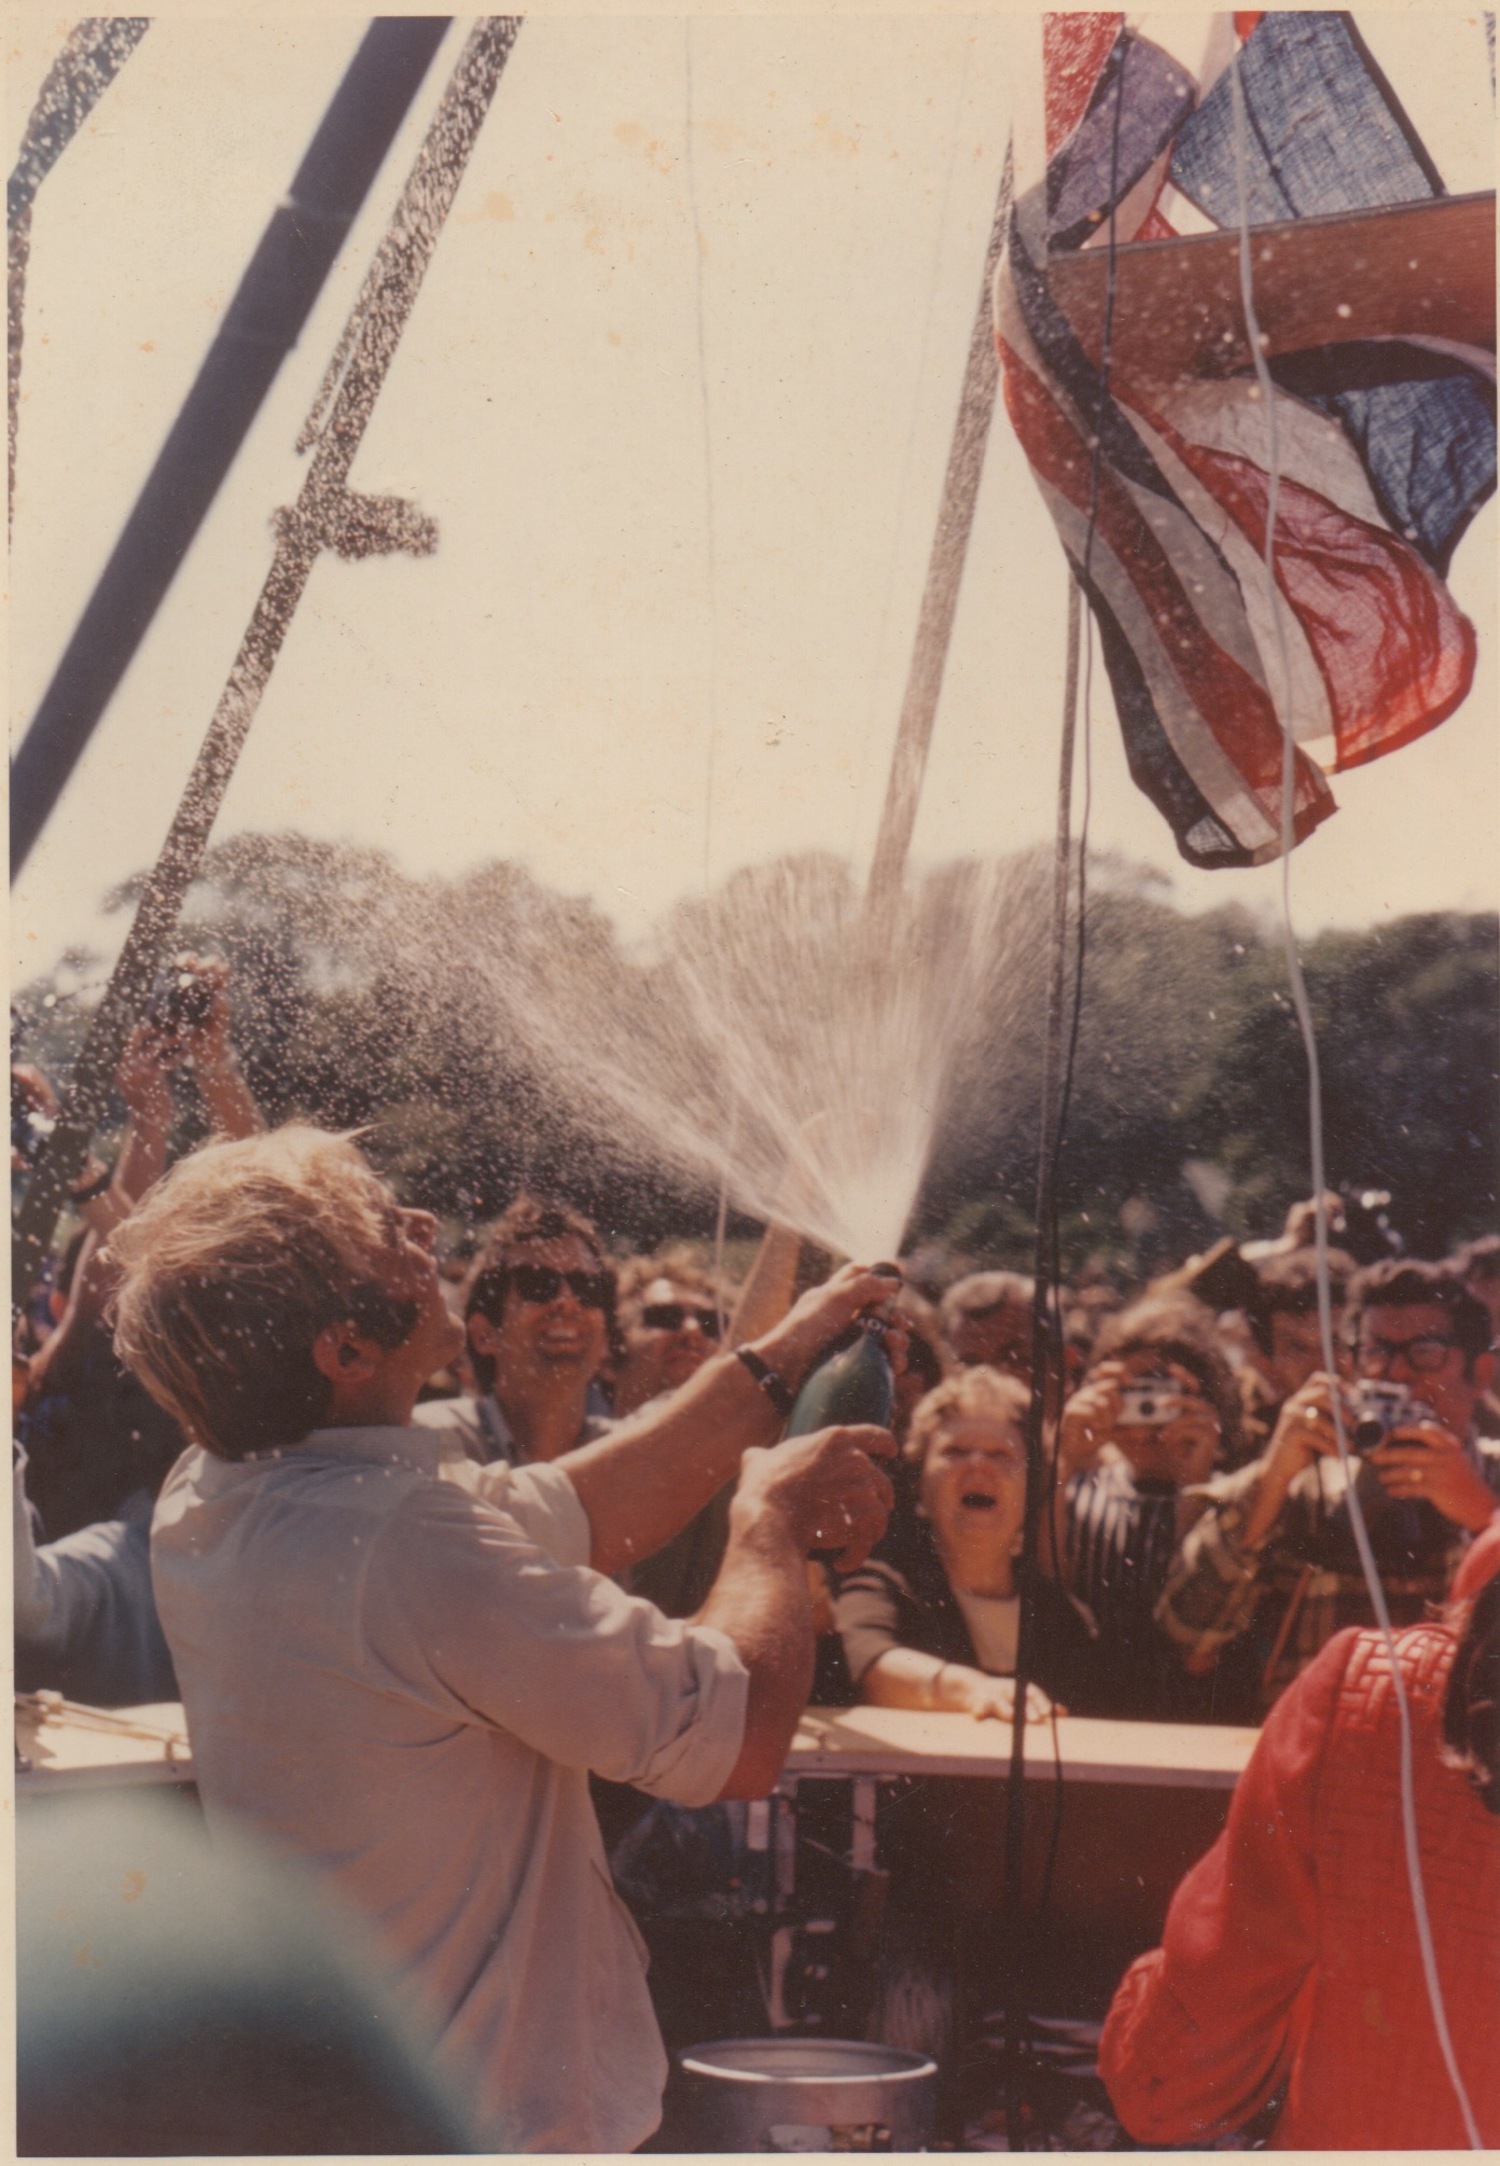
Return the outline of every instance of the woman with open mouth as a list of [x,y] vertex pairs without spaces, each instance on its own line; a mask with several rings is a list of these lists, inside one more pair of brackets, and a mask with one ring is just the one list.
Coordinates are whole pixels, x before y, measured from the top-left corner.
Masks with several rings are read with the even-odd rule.
[[[918,1402],[903,1449],[915,1485],[911,1504],[894,1512],[887,1534],[865,1565],[841,1581],[835,1611],[851,1673],[864,1699],[884,1706],[1010,1720],[1020,1605],[1027,1390],[1017,1379],[975,1366],[950,1377]],[[946,1777],[880,1786],[878,1853],[891,1878],[874,1962],[868,2036],[932,2052],[947,2072],[939,2118],[950,2134],[964,2125],[963,2054],[954,2050],[997,1994],[1003,1950],[999,1928],[1001,1818],[989,1785]],[[1043,1720],[1083,1682],[1094,1653],[1083,1618],[1054,1579],[1035,1579],[1037,1657],[1027,1716]]]
[[[888,1535],[864,1567],[841,1583],[836,1612],[851,1673],[864,1698],[880,1705],[1011,1719],[1020,1600],[1018,1573],[1024,1503],[1026,1389],[1019,1381],[982,1366],[961,1371],[926,1395],[914,1412],[903,1453],[917,1481],[915,1510],[894,1515]],[[1058,1586],[1043,1579],[1036,1592],[1047,1613],[1037,1636],[1042,1658],[1028,1713],[1035,1720],[1050,1712],[1049,1693],[1067,1696],[1068,1676],[1087,1647],[1086,1629]]]

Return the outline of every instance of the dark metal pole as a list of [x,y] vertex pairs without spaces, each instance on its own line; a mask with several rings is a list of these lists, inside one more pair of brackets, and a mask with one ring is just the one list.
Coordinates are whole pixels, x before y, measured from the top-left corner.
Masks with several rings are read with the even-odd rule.
[[376,18],[366,33],[294,177],[288,196],[273,213],[218,332],[45,693],[11,768],[11,878],[19,873],[172,582],[288,351],[292,348],[452,18],[436,16]]
[[105,1103],[121,1052],[164,955],[241,750],[318,554],[328,547],[349,558],[399,549],[422,555],[436,546],[436,528],[408,503],[349,492],[348,475],[519,28],[518,18],[480,18],[468,36],[316,399],[303,439],[316,447],[295,506],[278,515],[276,552],[243,640],[113,973],[72,1070],[55,1126],[38,1158],[13,1226],[12,1304],[25,1300]]

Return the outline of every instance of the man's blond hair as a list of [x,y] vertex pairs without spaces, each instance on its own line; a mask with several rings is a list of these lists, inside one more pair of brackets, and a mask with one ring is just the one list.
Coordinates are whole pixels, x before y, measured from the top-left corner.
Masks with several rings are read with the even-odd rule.
[[957,1371],[924,1396],[913,1411],[904,1448],[905,1457],[920,1467],[936,1434],[956,1423],[969,1419],[1024,1422],[1030,1400],[1029,1388],[1015,1377],[984,1365],[976,1365]]
[[312,1344],[327,1326],[348,1319],[383,1346],[399,1346],[415,1326],[415,1304],[393,1299],[378,1283],[378,1260],[394,1246],[393,1200],[349,1139],[297,1124],[249,1140],[209,1145],[176,1164],[109,1240],[122,1274],[114,1302],[117,1355],[197,1443],[229,1460],[301,1441],[325,1415],[331,1386],[312,1360]]

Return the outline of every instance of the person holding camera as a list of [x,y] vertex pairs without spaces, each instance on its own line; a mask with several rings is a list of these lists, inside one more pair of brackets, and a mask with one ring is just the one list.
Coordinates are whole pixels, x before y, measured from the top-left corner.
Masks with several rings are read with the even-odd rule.
[[17,1415],[13,1478],[13,1618],[17,1685],[21,1690],[52,1689],[99,1707],[176,1699],[173,1665],[156,1614],[149,1563],[149,1528],[157,1493],[187,1442],[177,1424],[115,1359],[104,1314],[118,1275],[108,1240],[164,1171],[174,1111],[172,1076],[189,1063],[216,1134],[243,1139],[264,1125],[232,1050],[228,967],[220,959],[188,954],[174,960],[128,1043],[115,1077],[128,1116],[119,1155],[85,1210],[63,1315],[28,1369]]
[[82,1222],[70,1256],[65,1305],[54,1329],[29,1363],[17,1432],[31,1459],[26,1489],[50,1540],[111,1520],[123,1501],[145,1482],[155,1484],[181,1444],[154,1404],[114,1359],[102,1315],[116,1280],[107,1240],[165,1169],[175,1114],[173,1079],[189,1066],[214,1135],[231,1140],[251,1136],[265,1125],[232,1048],[228,965],[221,959],[187,953],[172,961],[129,1039],[114,1079],[127,1116],[118,1158],[73,1200]]
[[1217,1693],[1184,1668],[1154,1619],[1155,1608],[1182,1534],[1201,1505],[1194,1495],[1235,1433],[1236,1402],[1232,1376],[1203,1305],[1182,1296],[1157,1296],[1142,1301],[1106,1323],[1084,1384],[1066,1403],[1059,1428],[1056,1479],[1050,1523],[1044,1521],[1044,1560],[1091,1621],[1097,1636],[1086,1694],[1070,1700],[1073,1712],[1131,1719],[1186,1720],[1220,1713]]
[[1184,1536],[1161,1597],[1157,1618],[1192,1673],[1207,1675],[1231,1656],[1237,1672],[1249,1671],[1259,1707],[1264,1710],[1340,1628],[1373,1622],[1373,1610],[1355,1546],[1333,1412],[1337,1392],[1359,1497],[1393,1622],[1414,1623],[1445,1597],[1455,1563],[1471,1535],[1486,1526],[1500,1495],[1500,1460],[1474,1436],[1474,1412],[1493,1375],[1489,1316],[1452,1271],[1436,1264],[1391,1258],[1370,1265],[1351,1284],[1348,1326],[1355,1376],[1346,1382],[1319,1370],[1285,1403],[1268,1447],[1255,1462],[1202,1485],[1207,1507]]
[[[1304,1247],[1266,1257],[1254,1266],[1254,1286],[1248,1290],[1243,1312],[1250,1332],[1246,1358],[1236,1377],[1241,1407],[1241,1449],[1245,1459],[1259,1456],[1270,1442],[1284,1405],[1322,1366],[1316,1257],[1312,1248]],[[1329,1249],[1327,1257],[1334,1333],[1341,1331],[1348,1287],[1356,1269],[1354,1259],[1341,1250]]]

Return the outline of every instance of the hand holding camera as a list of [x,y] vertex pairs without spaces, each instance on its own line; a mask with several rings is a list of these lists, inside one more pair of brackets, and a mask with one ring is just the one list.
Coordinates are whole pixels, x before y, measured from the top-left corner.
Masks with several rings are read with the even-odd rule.
[[1408,1403],[1403,1407],[1384,1397],[1359,1415],[1358,1431],[1360,1456],[1376,1471],[1383,1491],[1392,1498],[1425,1501],[1456,1526],[1478,1531],[1487,1526],[1496,1506],[1494,1496],[1466,1451],[1462,1440],[1404,1387],[1362,1380],[1357,1390],[1361,1399],[1377,1390],[1384,1394],[1403,1393]]
[[1094,1366],[1084,1384],[1068,1398],[1062,1416],[1059,1438],[1059,1476],[1064,1480],[1091,1468],[1121,1420],[1121,1401],[1128,1377],[1127,1363],[1119,1359],[1103,1359]]
[[1268,1472],[1279,1491],[1320,1455],[1337,1455],[1337,1441],[1332,1413],[1334,1389],[1340,1390],[1346,1442],[1351,1454],[1369,1466],[1387,1496],[1428,1502],[1455,1525],[1476,1529],[1486,1525],[1494,1509],[1494,1497],[1458,1438],[1406,1384],[1367,1377],[1346,1388],[1319,1372],[1285,1404],[1268,1455]]
[[227,1046],[230,1018],[227,965],[222,959],[187,953],[177,956],[156,984],[142,1020],[155,1033],[162,1048],[176,1056],[171,1065],[180,1065],[190,1057],[197,1066],[216,1057]]

